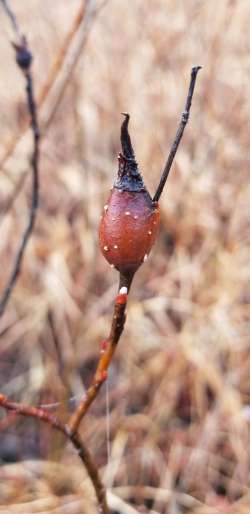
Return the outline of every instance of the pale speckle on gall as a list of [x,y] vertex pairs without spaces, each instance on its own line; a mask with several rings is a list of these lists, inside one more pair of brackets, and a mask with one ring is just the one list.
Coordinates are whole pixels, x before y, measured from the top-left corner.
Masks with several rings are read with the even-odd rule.
[[119,293],[120,294],[127,294],[128,292],[128,291],[127,287],[124,286],[120,288]]

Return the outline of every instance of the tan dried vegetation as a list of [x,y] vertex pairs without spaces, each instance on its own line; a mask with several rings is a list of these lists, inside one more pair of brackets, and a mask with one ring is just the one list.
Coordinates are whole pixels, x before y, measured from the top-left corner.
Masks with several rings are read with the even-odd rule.
[[[109,374],[110,416],[110,459],[107,465],[106,406],[105,386],[83,423],[80,433],[94,453],[109,491],[108,498],[114,513],[191,514],[248,514],[250,507],[249,471],[250,375],[249,333],[250,329],[250,274],[249,245],[250,214],[249,153],[250,114],[249,79],[250,74],[249,3],[242,0],[206,1],[136,0],[132,2],[109,0],[100,12],[52,122],[44,132],[41,148],[41,200],[35,231],[27,249],[21,276],[4,316],[0,321],[1,391],[11,397],[34,404],[59,404],[49,409],[67,413],[69,398],[78,399],[91,378],[99,352],[99,343],[108,333],[117,278],[115,270],[109,269],[98,248],[98,227],[101,211],[116,170],[121,111],[131,113],[130,132],[144,178],[150,191],[154,192],[183,107],[191,65],[202,64],[193,104],[190,121],[161,201],[161,231],[153,252],[138,273],[130,295],[127,324]],[[93,513],[93,492],[78,460],[58,434],[30,419],[21,419],[1,411],[0,426],[1,430],[0,513]],[[27,34],[35,57],[34,76],[37,95],[46,80],[52,63],[79,6],[79,1],[13,0],[12,4]],[[31,140],[29,133],[20,142],[0,172],[1,233],[0,242],[1,262],[0,285],[3,290],[27,214],[30,187],[28,158]],[[1,12],[0,150],[2,156],[10,139],[20,130],[25,119],[25,105],[22,79],[14,63],[9,41],[9,27]]]

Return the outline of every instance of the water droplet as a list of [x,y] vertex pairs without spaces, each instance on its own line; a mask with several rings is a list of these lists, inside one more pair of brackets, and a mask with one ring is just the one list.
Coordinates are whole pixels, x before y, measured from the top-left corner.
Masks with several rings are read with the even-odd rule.
[[150,229],[148,232],[148,235],[152,235],[152,231]]
[[131,214],[130,211],[126,211],[125,214],[127,216],[129,216]]
[[107,245],[103,247],[103,248],[106,253],[109,249]]
[[114,268],[114,264],[110,264],[110,268]]
[[104,211],[107,211],[108,210],[108,206],[107,203],[104,207]]
[[118,249],[118,245],[114,245],[113,247],[114,249]]
[[138,215],[134,215],[134,218],[135,220],[138,219]]
[[143,260],[144,263],[148,258],[148,255],[146,254],[145,253]]

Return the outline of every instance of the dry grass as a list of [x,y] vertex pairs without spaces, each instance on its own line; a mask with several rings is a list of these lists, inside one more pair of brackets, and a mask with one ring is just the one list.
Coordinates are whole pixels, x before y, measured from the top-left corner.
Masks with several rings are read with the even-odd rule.
[[[130,297],[127,325],[109,376],[111,422],[111,458],[107,466],[106,448],[105,387],[82,425],[82,436],[94,453],[110,490],[109,497],[113,513],[190,514],[248,514],[250,509],[249,452],[250,355],[249,348],[250,295],[249,233],[250,223],[249,145],[250,115],[249,82],[249,6],[247,1],[154,0],[154,2],[109,0],[96,21],[79,64],[74,73],[53,122],[46,132],[42,144],[40,209],[35,232],[27,250],[22,274],[5,315],[1,320],[1,391],[13,397],[35,404],[59,403],[59,411],[66,414],[69,397],[80,395],[92,375],[98,354],[98,345],[108,331],[116,285],[116,272],[108,268],[98,248],[98,226],[100,214],[114,176],[119,145],[120,111],[131,113],[131,134],[137,157],[150,191],[155,190],[184,102],[191,65],[202,64],[189,124],[161,203],[161,229],[159,239],[149,260],[138,273]],[[77,459],[58,436],[31,420],[9,418],[1,411],[1,430],[0,513],[93,513],[93,493]],[[37,92],[43,84],[54,57],[80,2],[13,0],[12,4],[20,18],[36,57],[34,71]],[[22,78],[15,67],[9,43],[8,25],[0,12],[2,27],[0,51],[1,65],[0,103],[1,121],[1,152],[23,121],[24,99]],[[26,180],[11,209],[1,217],[1,262],[0,287],[4,286],[26,217],[30,182]],[[27,172],[30,138],[25,136],[0,174],[0,201],[3,214],[21,176]],[[59,345],[59,360],[55,337]]]

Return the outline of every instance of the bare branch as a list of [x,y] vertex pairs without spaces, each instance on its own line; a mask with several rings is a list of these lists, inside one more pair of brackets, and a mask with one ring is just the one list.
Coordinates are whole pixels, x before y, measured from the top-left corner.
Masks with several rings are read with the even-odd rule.
[[74,447],[87,470],[89,478],[91,479],[95,491],[99,506],[99,510],[100,514],[110,514],[110,512],[107,503],[105,486],[102,483],[98,470],[94,462],[90,453],[79,437],[78,433],[71,434],[70,428],[66,430],[68,430],[68,436],[71,442]]
[[38,420],[46,423],[53,429],[55,429],[64,434],[64,435],[72,444],[80,458],[86,468],[88,475],[92,482],[98,502],[99,508],[99,512],[102,514],[109,514],[109,510],[106,499],[106,492],[99,475],[99,473],[90,453],[79,437],[77,433],[73,434],[68,426],[64,424],[54,415],[43,409],[19,403],[13,402],[4,395],[0,393],[0,405],[7,410],[11,411],[17,415],[22,415],[28,417],[32,417]]
[[[129,276],[124,276],[120,275],[120,280],[119,293],[115,300],[114,313],[109,336],[107,340],[103,341],[103,345],[101,349],[101,353],[95,374],[91,384],[69,421],[69,426],[73,434],[77,431],[82,420],[98,393],[103,383],[107,377],[108,369],[125,324],[125,312],[127,301],[127,295],[133,279],[133,275]],[[197,74],[201,66],[192,68],[188,93],[186,101],[185,109],[182,115],[180,124],[167,161],[158,187],[152,202],[155,202],[159,200],[169,173],[171,166],[183,134],[186,125],[188,121]],[[123,153],[126,158],[131,160],[135,160],[134,153],[128,131],[129,114],[123,113],[125,117],[121,130],[121,138]],[[126,292],[123,292],[124,287]]]
[[96,371],[91,384],[85,394],[75,411],[72,415],[68,423],[72,434],[76,433],[82,420],[98,393],[102,385],[108,377],[108,370],[121,335],[123,331],[126,318],[126,308],[129,290],[131,286],[133,275],[127,277],[120,275],[119,293],[116,297],[111,327],[109,337],[101,343],[100,356]]
[[[1,0],[4,9],[11,22],[13,28],[18,39],[17,43],[13,44],[16,52],[16,60],[23,73],[26,80],[26,90],[28,110],[30,114],[33,137],[33,152],[31,161],[32,167],[32,198],[28,221],[26,228],[23,234],[10,277],[1,299],[0,304],[0,317],[4,312],[5,308],[15,285],[19,275],[24,254],[28,241],[32,233],[36,217],[39,195],[39,175],[38,171],[40,134],[37,119],[36,104],[34,99],[32,75],[30,70],[32,59],[32,55],[28,47],[26,39],[21,34],[16,18],[9,6],[6,0]],[[106,492],[100,478],[98,470],[88,450],[80,439],[76,431],[73,433],[68,425],[62,423],[60,419],[43,408],[38,408],[10,401],[5,395],[0,394],[0,406],[1,406],[17,415],[21,415],[34,418],[40,421],[46,422],[52,428],[57,430],[64,434],[74,447],[86,468],[88,475],[91,480],[96,493],[100,514],[109,514],[106,498]]]
[[197,66],[192,68],[190,81],[188,93],[186,101],[185,109],[182,114],[180,123],[174,140],[167,160],[164,169],[162,173],[161,179],[153,199],[153,201],[158,201],[161,195],[168,177],[173,161],[184,132],[184,130],[188,121],[196,80],[198,71],[201,69],[201,66]]
[[[24,36],[20,36],[18,43],[14,43],[13,46],[16,52],[16,61],[19,67],[22,71],[26,81],[26,93],[28,110],[30,114],[33,137],[33,152],[31,160],[32,170],[32,196],[27,225],[22,236],[21,242],[14,261],[13,268],[6,286],[2,294],[0,301],[0,317],[2,316],[20,273],[22,261],[27,244],[32,233],[35,222],[39,198],[39,172],[38,168],[39,158],[39,144],[40,136],[33,90],[33,82],[31,72],[32,55],[30,51],[26,40]],[[20,33],[15,16],[13,13],[11,19],[18,36]],[[3,3],[6,10],[7,3],[3,2]],[[9,5],[7,13],[11,13]]]
[[32,417],[45,422],[60,431],[64,433],[65,429],[64,426],[55,415],[42,408],[37,408],[32,406],[14,402],[10,400],[4,395],[0,393],[0,406],[8,410],[13,412],[18,415],[24,415],[22,416]]
[[94,21],[100,10],[105,4],[105,3],[100,4],[102,5],[96,6],[96,0],[85,0],[85,11],[80,23],[75,31],[75,36],[72,40],[72,46],[71,51],[68,55],[60,74],[56,78],[50,100],[48,103],[46,112],[43,113],[42,120],[42,126],[44,130],[49,126],[57,110],[67,86],[71,79],[73,71],[79,60],[82,54],[84,47],[87,42],[89,33]]

